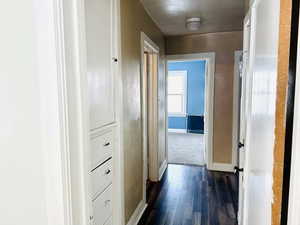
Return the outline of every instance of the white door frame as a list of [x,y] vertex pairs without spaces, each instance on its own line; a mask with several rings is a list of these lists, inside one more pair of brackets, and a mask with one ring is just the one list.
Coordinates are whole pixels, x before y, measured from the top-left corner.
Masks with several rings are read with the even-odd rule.
[[[239,140],[244,142],[243,152],[239,149],[240,154],[243,153],[239,160],[239,167],[243,167],[244,171],[239,174],[240,181],[242,178],[244,182],[240,182],[239,187],[239,198],[238,221],[238,225],[246,224],[247,213],[248,209],[247,200],[245,197],[247,193],[247,179],[248,175],[247,162],[247,155],[249,154],[250,144],[247,140],[249,137],[249,130],[250,130],[248,122],[248,114],[251,110],[252,82],[252,71],[255,46],[255,31],[256,33],[255,18],[254,7],[257,2],[253,1],[249,10],[244,19],[243,26],[244,26],[243,55],[243,59],[242,84],[242,89],[241,98],[244,99],[244,105],[241,105],[241,113],[240,117],[244,122],[244,128],[240,127],[240,135]],[[244,35],[248,29],[249,36]],[[246,62],[246,57],[248,58]]]
[[241,86],[240,79],[240,59],[242,56],[242,50],[237,50],[239,51],[235,51],[234,56],[235,60],[234,63],[234,67],[233,88],[233,113],[232,138],[232,164],[237,167],[237,162],[239,135],[239,123],[240,103],[240,99],[241,95],[240,90]]
[[[141,101],[142,105],[142,116],[143,138],[143,203],[146,204],[146,187],[148,175],[148,169],[149,171],[149,177],[151,181],[159,181],[158,143],[158,124],[154,123],[152,129],[151,127],[152,133],[148,135],[148,115],[152,121],[158,121],[158,94],[156,90],[158,89],[159,58],[159,48],[145,33],[141,32],[141,89],[142,97]],[[144,64],[145,66],[144,56],[145,48],[151,54],[157,54],[157,59],[156,68],[155,68],[157,76],[149,78],[144,72]],[[158,147],[154,148],[149,148],[149,155],[150,159],[148,159],[148,140],[157,144],[153,145]],[[148,113],[148,107],[151,103],[152,109],[153,109],[151,113]],[[150,99],[147,92],[148,87],[150,87],[151,91],[155,91],[150,93]],[[149,169],[148,166],[148,161],[149,163]]]
[[[205,83],[207,84],[205,87],[205,104],[204,127],[205,138],[205,159],[207,166],[208,170],[218,170],[220,166],[213,162],[213,135],[214,101],[214,88],[215,66],[215,52],[207,52],[205,53],[189,54],[171,55],[167,55],[166,58],[167,62],[174,62],[198,60],[206,60],[206,70]],[[166,73],[168,77],[168,69],[166,69]],[[167,66],[168,63],[166,63],[166,68]],[[168,81],[166,78],[166,83]],[[167,126],[166,130],[169,128]],[[168,144],[168,139],[166,141]],[[168,108],[166,105],[166,109]]]
[[[234,64],[234,68],[233,89],[233,111],[232,140],[232,162],[235,166],[239,167],[238,159],[240,136],[239,137],[240,123],[240,117],[241,117],[240,113],[242,93],[242,85],[240,75],[240,60],[243,54],[243,51],[235,51],[234,59],[235,58]],[[242,186],[239,186],[239,208],[242,204],[243,194],[240,190],[242,190]],[[241,210],[238,210],[238,221],[241,221]],[[239,180],[242,179],[243,174],[239,173]]]
[[[89,163],[89,154],[86,153],[89,148],[88,126],[87,95],[86,66],[84,12],[84,0],[70,1],[56,0],[54,1],[48,1],[39,7],[40,13],[39,23],[37,28],[41,31],[39,48],[44,67],[40,67],[44,72],[41,77],[41,101],[45,108],[41,116],[42,121],[49,126],[53,122],[52,129],[54,126],[55,122],[49,119],[51,114],[57,113],[59,117],[59,127],[57,127],[60,137],[60,148],[55,148],[49,149],[46,153],[46,158],[45,169],[48,175],[46,184],[47,206],[49,224],[80,225],[88,225],[90,222],[91,208],[89,196],[89,179],[88,175]],[[47,98],[56,90],[57,98],[57,108],[51,108],[51,104]],[[45,52],[49,52],[49,42],[46,42],[53,37],[52,55],[47,58],[45,56]],[[49,62],[52,60],[56,67],[56,74],[53,74],[47,78],[45,75],[54,65]],[[47,144],[49,141],[49,128],[44,132],[45,138]],[[58,198],[62,201],[63,213],[56,211],[60,209],[57,204],[59,203]],[[45,21],[47,15],[51,21]],[[56,89],[49,84],[56,84]],[[54,112],[49,113],[50,109]]]

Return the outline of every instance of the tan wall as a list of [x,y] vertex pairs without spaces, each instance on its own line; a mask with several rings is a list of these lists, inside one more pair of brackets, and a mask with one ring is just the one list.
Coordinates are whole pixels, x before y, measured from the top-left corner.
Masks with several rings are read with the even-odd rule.
[[141,55],[140,46],[140,32],[142,31],[148,35],[160,48],[161,53],[159,77],[164,77],[164,38],[161,32],[146,13],[139,0],[121,0],[121,27],[122,49],[122,66],[124,111],[124,141],[125,169],[124,173],[125,179],[125,218],[127,222],[138,205],[142,198],[143,179],[142,176],[143,169],[142,138],[141,107],[140,70],[141,65],[140,60]]
[[166,55],[175,54],[187,54],[191,53],[216,52],[215,90],[214,105],[214,126],[213,149],[213,158],[214,162],[223,163],[231,163],[232,151],[232,125],[233,103],[233,85],[234,63],[234,51],[242,49],[242,31],[236,31],[232,32],[228,32],[181,36],[167,37],[166,42]]

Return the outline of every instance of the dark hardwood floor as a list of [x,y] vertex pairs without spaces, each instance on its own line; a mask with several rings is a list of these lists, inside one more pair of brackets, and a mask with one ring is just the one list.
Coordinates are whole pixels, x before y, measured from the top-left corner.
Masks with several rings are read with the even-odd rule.
[[138,225],[237,225],[238,184],[236,176],[230,173],[216,172],[207,171],[205,167],[190,166],[184,165],[176,165],[170,164],[161,182],[154,184],[148,194],[148,207]]

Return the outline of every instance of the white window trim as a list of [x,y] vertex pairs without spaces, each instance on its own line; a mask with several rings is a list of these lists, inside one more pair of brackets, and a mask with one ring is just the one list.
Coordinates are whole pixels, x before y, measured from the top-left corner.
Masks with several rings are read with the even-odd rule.
[[[187,82],[187,71],[185,70],[171,70],[173,71],[168,71],[168,79],[170,75],[171,76],[182,76],[184,77],[184,90],[183,107],[183,111],[180,113],[173,113],[175,112],[169,113],[168,111],[168,116],[173,117],[186,117],[187,115]],[[167,97],[169,96],[169,92],[167,92]],[[171,74],[172,72],[172,75]]]

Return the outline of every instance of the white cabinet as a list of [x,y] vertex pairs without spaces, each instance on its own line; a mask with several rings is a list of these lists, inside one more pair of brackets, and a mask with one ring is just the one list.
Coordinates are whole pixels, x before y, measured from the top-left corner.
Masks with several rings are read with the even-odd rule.
[[92,199],[95,200],[99,194],[101,194],[112,182],[112,172],[113,174],[112,160],[110,160],[108,161],[102,165],[96,168],[91,172],[92,180]]
[[101,164],[108,159],[112,157],[113,153],[114,145],[114,135],[113,128],[110,128],[102,130],[99,133],[91,135],[91,141],[90,145],[91,155],[91,170],[92,170]]
[[114,82],[114,77],[116,64],[114,42],[116,41],[115,34],[115,17],[114,0],[85,0],[86,20],[86,30],[87,52],[87,65],[88,87],[89,96],[90,116],[90,129],[93,130],[115,122]]
[[112,215],[112,186],[109,186],[104,192],[93,201],[94,221],[93,225],[104,225]]
[[114,153],[116,150],[117,145],[114,140],[118,140],[116,129],[117,130],[115,94],[117,92],[115,82],[118,64],[117,55],[116,20],[118,18],[116,8],[116,0],[85,0],[85,15],[87,58],[88,102],[89,100],[90,128],[90,164],[89,173],[91,181],[90,195],[92,199],[91,206],[94,209],[90,216],[93,225],[97,225],[112,224],[111,220],[113,211],[112,192],[115,188],[113,178]]

